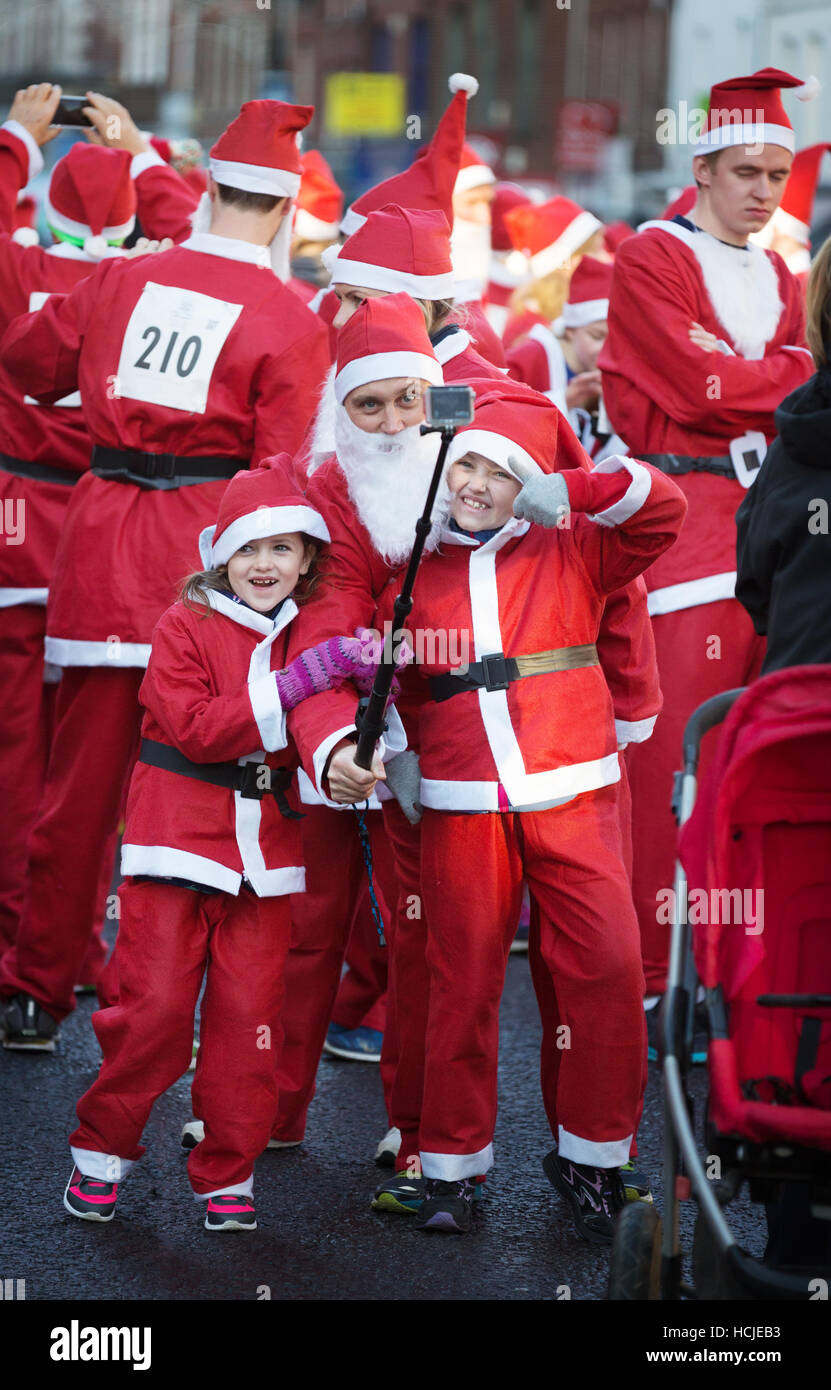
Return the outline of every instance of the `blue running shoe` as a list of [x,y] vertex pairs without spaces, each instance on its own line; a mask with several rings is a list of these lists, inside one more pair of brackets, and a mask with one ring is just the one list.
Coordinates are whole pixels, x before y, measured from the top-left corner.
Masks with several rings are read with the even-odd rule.
[[350,1060],[376,1063],[380,1063],[383,1038],[382,1032],[364,1027],[345,1029],[332,1022],[329,1026],[323,1050],[331,1055]]

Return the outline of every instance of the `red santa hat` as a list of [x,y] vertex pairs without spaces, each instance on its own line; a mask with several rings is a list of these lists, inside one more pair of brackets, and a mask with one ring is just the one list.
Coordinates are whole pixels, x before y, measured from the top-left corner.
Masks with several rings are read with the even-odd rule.
[[133,229],[135,222],[136,196],[130,174],[131,157],[127,151],[77,143],[54,166],[45,200],[45,220],[57,237],[77,242],[90,258],[99,260],[113,253],[107,242],[123,240]]
[[781,203],[773,215],[777,231],[792,237],[806,247],[810,247],[810,228],[814,202],[822,161],[825,153],[831,151],[831,143],[820,143],[803,149],[795,154]]
[[291,456],[283,452],[256,469],[238,471],[230,480],[222,496],[216,525],[203,529],[199,539],[200,556],[205,569],[213,569],[225,564],[241,546],[253,540],[275,535],[302,533],[328,544],[331,538],[324,520],[299,491],[293,476]]
[[553,471],[557,447],[559,412],[555,405],[539,393],[531,391],[517,383],[496,383],[491,379],[484,383],[472,383],[476,395],[474,423],[457,431],[447,454],[448,467],[469,452],[474,452],[520,477],[512,467],[515,459],[535,473],[549,473]]
[[680,194],[667,206],[661,215],[661,220],[672,220],[677,216],[686,216],[692,209],[696,201],[698,191],[697,186],[693,184],[684,188]]
[[294,228],[294,234],[302,239],[312,241],[331,241],[337,239],[343,210],[343,195],[327,162],[317,150],[310,150],[302,156],[301,182],[297,199]]
[[442,370],[429,339],[422,310],[412,297],[403,292],[366,300],[339,332],[334,388],[338,404],[342,404],[351,391],[370,382],[392,378],[416,378],[437,386],[443,384]]
[[621,244],[630,236],[635,234],[635,229],[623,220],[604,225],[603,239],[605,250],[613,257]]
[[552,326],[556,334],[561,337],[566,328],[582,327],[588,324],[607,320],[613,270],[612,264],[589,256],[583,256],[571,278],[568,298],[561,315]]
[[505,213],[505,220],[514,246],[529,256],[532,275],[537,278],[547,275],[565,263],[602,225],[599,219],[565,196],[558,196],[544,203],[517,207]]
[[821,88],[818,79],[810,76],[806,81],[774,68],[765,68],[749,76],[730,79],[712,86],[706,127],[696,140],[696,154],[708,153],[731,146],[778,145],[792,152],[796,149],[793,130],[781,98],[781,88],[791,88],[799,100],[811,100]]
[[12,240],[18,244],[27,247],[38,245],[40,239],[35,225],[37,210],[37,204],[35,198],[31,195],[21,190],[18,194],[13,216],[13,225]]
[[295,198],[301,183],[301,162],[299,150],[299,135],[312,119],[314,108],[274,100],[260,99],[244,103],[239,114],[210,150],[209,171],[217,183],[246,191],[281,197]]
[[471,145],[465,143],[462,148],[459,167],[454,186],[454,193],[464,192],[476,187],[490,185],[496,183],[496,177],[492,169],[484,162]]
[[531,206],[532,201],[526,192],[518,185],[508,182],[501,182],[496,185],[491,210],[491,243],[493,252],[512,252],[515,248],[505,220],[506,214],[516,208]]
[[323,264],[330,273],[332,284],[347,284],[390,293],[404,292],[417,299],[434,300],[452,296],[454,281],[450,252],[450,229],[444,213],[439,210],[407,209],[391,204],[369,214],[364,224],[340,247],[329,247],[322,255]]
[[453,96],[440,121],[430,142],[422,148],[408,169],[378,184],[360,196],[347,210],[342,221],[341,231],[349,236],[360,227],[370,212],[392,203],[403,207],[426,210],[439,209],[444,212],[450,226],[453,222],[452,199],[461,160],[465,137],[467,100],[478,91],[478,81],[469,75],[456,73],[449,78],[448,85]]

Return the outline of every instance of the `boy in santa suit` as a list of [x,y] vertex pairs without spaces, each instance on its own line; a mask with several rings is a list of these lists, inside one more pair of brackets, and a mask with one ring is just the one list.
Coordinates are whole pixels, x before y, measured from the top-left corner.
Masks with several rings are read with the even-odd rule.
[[[580,1233],[590,1240],[610,1242],[623,1193],[618,1169],[629,1160],[645,1078],[639,937],[622,851],[615,790],[620,774],[612,705],[595,648],[604,595],[627,583],[673,542],[687,506],[672,482],[634,461],[611,457],[590,473],[580,467],[552,473],[561,414],[548,402],[504,387],[478,397],[474,423],[459,431],[449,450],[450,521],[419,572],[411,627],[459,633],[468,658],[460,672],[443,653],[426,653],[413,679],[419,711],[422,900],[426,923],[429,1000],[419,1146],[426,1191],[418,1228],[462,1232],[470,1230],[475,1180],[491,1167],[496,1110],[499,1000],[524,877],[539,910],[540,950],[553,986],[559,1025],[569,1030],[556,1078],[547,1072],[557,1145],[545,1162],[550,1179],[571,1205]],[[379,607],[378,622],[392,617],[392,589]]]
[[195,1198],[206,1203],[206,1230],[256,1230],[252,1164],[266,1144],[277,1094],[271,1037],[278,1035],[283,965],[289,937],[288,895],[305,884],[296,816],[286,797],[296,759],[286,729],[286,712],[310,694],[366,674],[359,641],[334,638],[285,665],[288,627],[310,590],[317,553],[329,537],[322,517],[296,493],[283,455],[272,467],[237,473],[223,493],[216,522],[198,538],[203,568],[184,582],[180,598],[159,620],[140,697],[144,712],[140,754],[130,787],[122,853],[119,933],[115,953],[120,989],[118,1004],[95,1013],[93,1022],[104,1056],[99,1076],[78,1104],[79,1125],[70,1140],[74,1165],[63,1201],[72,1216],[105,1223],[113,1218],[120,1183],[143,1153],[142,1134],[154,1101],[188,1068],[196,1003],[206,978],[194,1096],[206,1133],[188,1161]]
[[138,688],[150,651],[151,630],[192,563],[196,537],[215,509],[228,476],[278,449],[295,450],[302,435],[310,396],[325,370],[327,357],[323,327],[273,271],[287,264],[291,201],[300,182],[297,133],[308,124],[313,108],[268,101],[249,102],[211,150],[210,228],[150,260],[110,261],[73,292],[10,326],[2,347],[3,362],[13,379],[39,399],[54,401],[80,386],[94,451],[91,470],[75,488],[58,549],[47,621],[46,659],[63,667],[55,733],[40,814],[32,835],[28,894],[16,946],[0,960],[0,994],[17,997],[6,1012],[6,1044],[53,1039],[57,1021],[73,1008],[72,990],[89,936],[100,855],[115,825],[121,793],[138,746]]
[[549,326],[537,324],[531,333],[508,351],[509,375],[548,396],[567,418],[590,457],[598,461],[604,457],[628,452],[625,443],[610,431],[598,431],[601,382],[597,361],[607,335],[608,304],[612,278],[612,263],[584,255],[571,277],[567,299],[561,315]]
[[[793,156],[793,132],[778,89],[800,87],[799,79],[768,68],[750,77],[731,79],[712,88],[708,121],[692,163],[699,194],[688,216],[648,223],[622,244],[616,256],[609,312],[609,335],[599,360],[608,415],[635,455],[677,478],[690,507],[678,544],[645,573],[666,707],[654,737],[630,759],[633,802],[634,896],[640,922],[650,1017],[665,985],[669,929],[660,916],[660,891],[672,885],[676,833],[669,805],[685,721],[696,706],[719,691],[747,684],[758,673],[763,645],[735,597],[735,512],[775,432],[773,413],[780,400],[809,376],[813,362],[803,343],[804,319],[799,287],[779,256],[750,245],[748,237],[763,227],[782,198]],[[752,124],[737,123],[743,112],[753,113]]]
[[[39,800],[48,750],[57,671],[43,662],[46,604],[58,538],[74,485],[89,466],[91,446],[79,393],[69,393],[52,406],[38,402],[0,366],[0,424],[4,443],[0,463],[0,511],[26,524],[0,548],[0,606],[5,610],[0,635],[0,683],[4,691],[4,714],[0,734],[0,946],[5,950],[16,937],[27,863],[27,843]],[[141,156],[75,144],[54,166],[45,200],[45,215],[55,243],[47,248],[12,235],[19,190],[43,169],[42,147],[61,132],[52,122],[62,89],[43,82],[18,92],[0,134],[0,332],[18,315],[41,308],[52,294],[64,295],[96,269],[102,260],[120,254],[119,247],[133,229],[137,207],[149,235],[158,237],[165,229],[154,221],[166,193],[175,198],[179,179],[168,170],[159,181]],[[89,984],[98,979],[105,949],[97,938],[80,968],[80,978]],[[108,892],[111,874],[104,872],[104,892]]]
[[529,273],[527,282],[515,292],[511,306],[512,312],[503,330],[503,341],[506,352],[526,335],[533,334],[538,324],[547,328],[560,314],[567,295],[571,275],[583,254],[606,260],[612,259],[604,248],[602,223],[592,214],[570,199],[558,196],[542,204],[527,203],[508,210],[504,216],[507,231],[515,249],[527,259]]

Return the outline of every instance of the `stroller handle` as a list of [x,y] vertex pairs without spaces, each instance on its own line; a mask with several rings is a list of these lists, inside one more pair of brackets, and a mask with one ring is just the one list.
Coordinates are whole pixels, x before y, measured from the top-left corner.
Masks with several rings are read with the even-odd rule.
[[695,775],[697,771],[701,744],[704,734],[724,720],[738,697],[744,693],[746,687],[741,687],[718,694],[699,705],[690,716],[685,727],[683,737],[683,750],[684,772]]

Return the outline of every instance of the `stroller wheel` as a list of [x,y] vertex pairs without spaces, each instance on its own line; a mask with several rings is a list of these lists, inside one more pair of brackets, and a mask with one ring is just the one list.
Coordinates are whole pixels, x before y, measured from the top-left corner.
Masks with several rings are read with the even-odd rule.
[[609,1300],[618,1301],[658,1300],[660,1296],[661,1244],[662,1222],[654,1206],[643,1202],[627,1203],[620,1214],[616,1226],[612,1249],[608,1293]]

